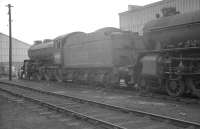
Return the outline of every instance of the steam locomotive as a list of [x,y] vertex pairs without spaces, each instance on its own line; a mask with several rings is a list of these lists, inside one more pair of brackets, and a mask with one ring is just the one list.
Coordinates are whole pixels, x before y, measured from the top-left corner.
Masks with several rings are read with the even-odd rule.
[[124,31],[116,28],[109,27],[100,29],[92,33],[76,32],[60,36],[52,40],[36,41],[34,45],[28,50],[28,54],[31,60],[25,60],[22,69],[21,77],[24,78],[35,79],[39,80],[43,79],[47,80],[68,81],[82,82],[94,84],[109,85],[117,85],[122,81],[128,86],[138,85],[140,91],[159,90],[164,90],[171,96],[175,97],[180,96],[185,93],[191,93],[200,96],[200,35],[200,11],[192,12],[193,13],[174,15],[176,16],[164,17],[147,23],[144,28],[144,32],[143,36],[140,36],[136,33]]

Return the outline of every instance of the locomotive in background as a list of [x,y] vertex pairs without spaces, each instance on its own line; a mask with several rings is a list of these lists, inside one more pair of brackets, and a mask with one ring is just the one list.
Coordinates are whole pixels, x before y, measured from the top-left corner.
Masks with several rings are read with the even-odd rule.
[[113,28],[104,28],[88,34],[81,32],[76,32],[58,37],[53,40],[38,41],[30,48],[28,52],[30,59],[24,62],[23,71],[23,75],[27,78],[32,78],[40,80],[43,79],[49,80],[53,79],[59,81],[69,80],[96,84],[119,84],[121,79],[125,81],[126,85],[137,84],[140,90],[145,92],[153,89],[166,91],[171,96],[180,96],[184,93],[191,93],[200,96],[200,15],[200,11],[192,12],[193,13],[174,15],[176,16],[164,17],[147,23],[144,28],[144,36],[139,36],[135,33],[128,32]]
[[135,33],[128,32],[122,31],[116,28],[106,27],[108,28],[103,28],[92,33],[87,34],[83,32],[75,32],[58,37],[53,40],[38,41],[28,50],[28,54],[31,60],[26,60],[24,64],[24,75],[28,78],[51,80],[53,79],[59,81],[78,81],[90,83],[103,84],[117,84],[120,78],[124,78],[125,82],[130,82],[130,77],[128,69],[136,60],[132,52],[133,46],[132,45],[134,40],[140,40]]

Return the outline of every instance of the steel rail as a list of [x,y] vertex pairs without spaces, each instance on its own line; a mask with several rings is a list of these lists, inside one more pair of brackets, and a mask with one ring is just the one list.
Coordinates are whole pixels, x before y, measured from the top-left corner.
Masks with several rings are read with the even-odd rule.
[[0,81],[0,83],[8,85],[10,85],[21,88],[37,92],[49,95],[51,95],[59,97],[69,98],[77,101],[90,103],[105,107],[106,108],[107,108],[124,112],[128,113],[139,114],[137,115],[147,116],[154,120],[163,121],[171,124],[177,126],[187,128],[187,127],[191,127],[200,128],[200,123],[196,122],[193,122],[179,119],[166,116],[162,115],[160,115],[143,111],[139,110],[134,110],[118,106],[104,103],[96,102],[98,101],[93,101],[75,97],[74,96],[70,96],[66,95],[58,94],[52,92],[41,90],[34,88],[26,87],[26,86],[13,83],[8,82],[4,82]]
[[37,99],[32,99],[34,98],[29,97],[19,94],[13,92],[8,90],[6,90],[2,88],[0,88],[1,91],[5,92],[14,96],[16,96],[27,100],[33,102],[42,106],[44,106],[50,109],[55,110],[58,112],[62,113],[69,114],[75,117],[86,121],[93,124],[98,125],[101,127],[108,129],[126,129],[126,128],[113,124],[112,123],[97,119],[93,117],[82,114],[65,108],[66,107],[59,106],[46,102],[41,101]]

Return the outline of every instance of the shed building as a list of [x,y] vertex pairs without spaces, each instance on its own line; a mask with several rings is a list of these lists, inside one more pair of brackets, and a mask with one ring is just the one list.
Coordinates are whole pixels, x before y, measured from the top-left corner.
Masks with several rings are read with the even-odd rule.
[[[29,59],[28,58],[27,50],[29,49],[30,45],[24,42],[14,38],[12,38],[12,57],[13,67],[14,69],[18,69],[21,64],[22,64],[25,59]],[[0,75],[4,74],[8,74],[9,58],[9,36],[5,34],[1,33],[0,34]]]
[[200,9],[200,0],[163,0],[147,5],[143,6],[129,5],[128,7],[128,11],[120,13],[119,15],[120,23],[120,29],[127,31],[138,32],[141,36],[143,33],[143,28],[146,23],[152,20],[156,19],[156,15],[158,15],[162,16],[161,9],[164,8],[172,7],[176,8],[177,11],[183,14],[184,13],[192,12]]

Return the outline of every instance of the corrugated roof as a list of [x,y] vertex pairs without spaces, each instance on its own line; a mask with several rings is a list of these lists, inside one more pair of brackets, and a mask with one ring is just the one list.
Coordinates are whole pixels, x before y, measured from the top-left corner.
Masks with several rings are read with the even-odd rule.
[[166,2],[173,1],[171,0],[163,0],[161,1],[156,2],[143,6],[142,6],[139,8],[132,10],[119,13],[119,15],[121,15],[130,13],[140,11],[145,9],[146,8],[151,8],[149,7],[160,5]]
[[[31,45],[20,40],[13,37],[12,38],[12,39],[16,40],[26,45],[31,46]],[[9,38],[9,36],[5,34],[0,32],[0,36],[1,35],[5,36]]]

